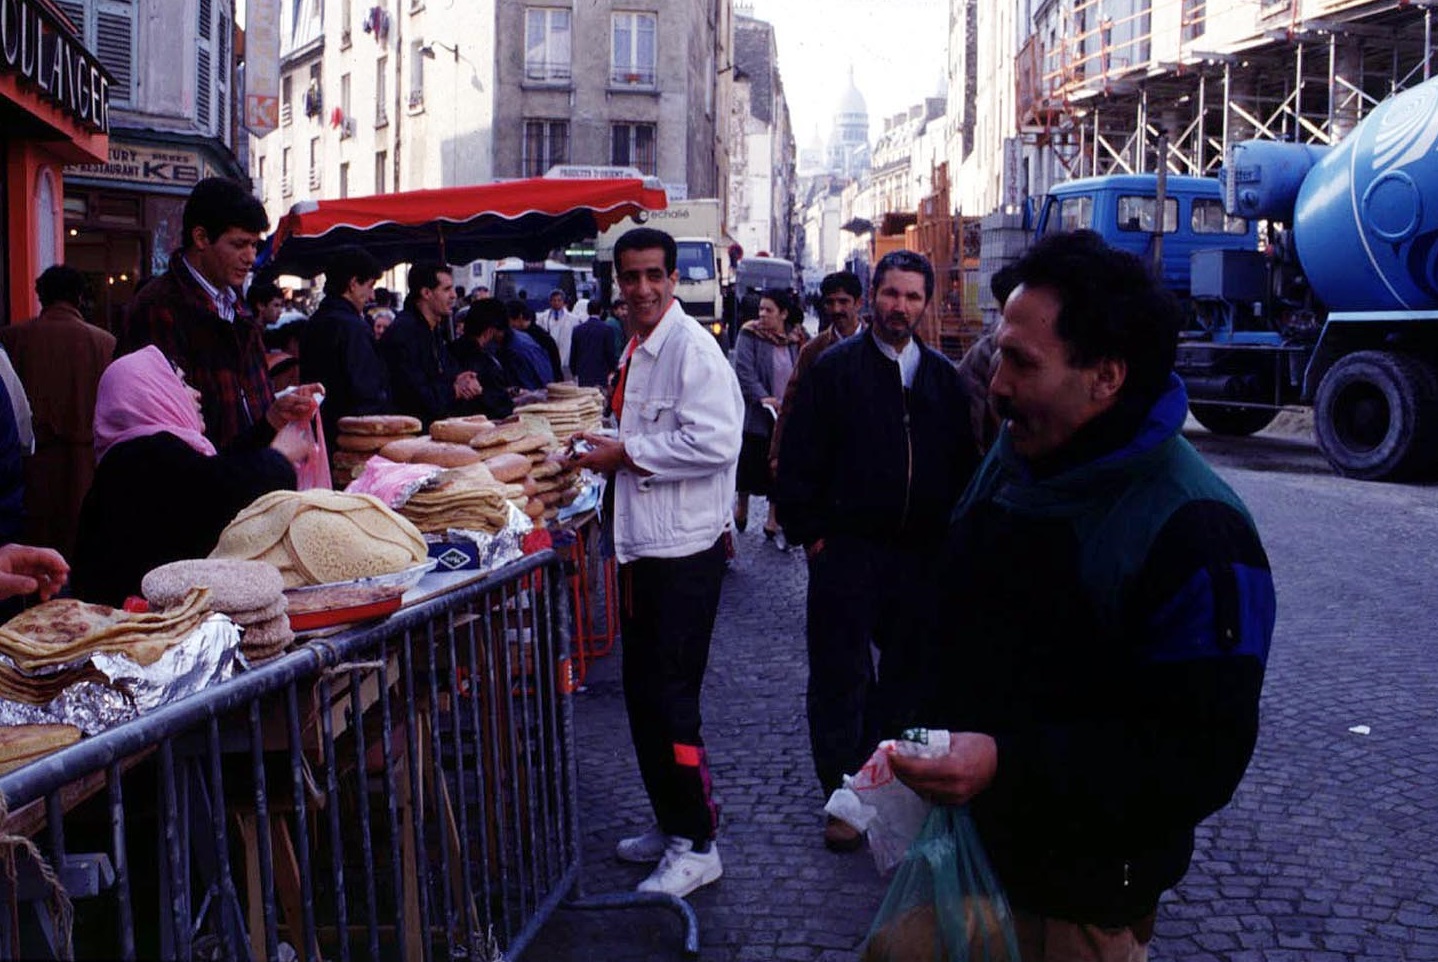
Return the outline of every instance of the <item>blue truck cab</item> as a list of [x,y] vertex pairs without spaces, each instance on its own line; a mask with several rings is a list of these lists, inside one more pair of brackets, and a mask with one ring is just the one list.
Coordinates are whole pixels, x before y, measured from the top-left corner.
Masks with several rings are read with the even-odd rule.
[[[1086,229],[1097,232],[1108,244],[1151,259],[1156,227],[1156,177],[1152,173],[1081,178],[1055,185],[1041,201],[1035,225],[1035,234]],[[1190,286],[1190,259],[1194,251],[1220,249],[1254,251],[1259,247],[1255,223],[1225,213],[1220,185],[1217,179],[1171,175],[1167,176],[1163,223],[1162,277],[1167,287],[1187,299]]]

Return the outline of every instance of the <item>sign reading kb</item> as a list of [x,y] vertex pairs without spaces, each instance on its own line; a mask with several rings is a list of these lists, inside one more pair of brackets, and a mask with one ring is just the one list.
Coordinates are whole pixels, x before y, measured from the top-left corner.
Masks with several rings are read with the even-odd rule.
[[89,127],[105,132],[109,129],[108,102],[111,79],[99,62],[64,29],[51,13],[34,0],[0,0],[0,70],[17,74],[32,85],[40,98],[59,107]]
[[109,181],[118,181],[153,187],[190,189],[201,179],[214,173],[199,152],[180,148],[165,149],[131,144],[111,140],[108,163],[66,166],[65,173],[67,178],[73,177]]

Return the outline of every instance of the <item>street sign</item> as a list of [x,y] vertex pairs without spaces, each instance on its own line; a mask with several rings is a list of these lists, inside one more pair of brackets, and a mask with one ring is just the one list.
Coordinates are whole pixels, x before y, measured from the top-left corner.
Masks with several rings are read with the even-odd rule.
[[245,125],[252,134],[262,137],[279,127],[280,66],[280,0],[251,0],[247,5],[246,38],[246,54],[244,82],[244,111]]
[[245,100],[245,126],[258,137],[277,128],[279,124],[279,97],[255,94],[247,94]]

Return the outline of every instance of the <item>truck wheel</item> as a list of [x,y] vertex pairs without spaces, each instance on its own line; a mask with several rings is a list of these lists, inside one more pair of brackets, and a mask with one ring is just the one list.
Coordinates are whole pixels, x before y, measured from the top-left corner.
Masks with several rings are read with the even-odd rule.
[[1278,409],[1239,407],[1191,403],[1189,409],[1196,420],[1212,433],[1227,436],[1247,436],[1265,428],[1277,417]]
[[1379,351],[1362,351],[1343,357],[1330,368],[1320,383],[1315,402],[1314,419],[1318,444],[1329,461],[1341,475],[1364,480],[1394,480],[1421,475],[1431,467],[1438,456],[1438,374],[1431,365],[1415,357]]

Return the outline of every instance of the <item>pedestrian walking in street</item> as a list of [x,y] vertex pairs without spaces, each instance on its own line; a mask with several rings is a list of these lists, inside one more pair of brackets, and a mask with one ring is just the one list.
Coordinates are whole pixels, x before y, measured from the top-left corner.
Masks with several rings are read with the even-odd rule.
[[554,340],[561,365],[558,369],[558,377],[566,380],[570,378],[572,373],[568,365],[572,344],[573,331],[581,322],[581,318],[569,310],[564,290],[556,289],[549,294],[549,308],[537,317],[537,324]]
[[321,412],[328,451],[337,450],[338,420],[343,417],[392,413],[394,408],[389,385],[389,376],[364,315],[364,309],[373,297],[374,287],[383,270],[376,258],[359,247],[344,247],[332,254],[325,265],[324,298],[305,324],[300,340],[300,381],[323,384],[327,391]]
[[[883,256],[875,268],[871,285],[872,323],[865,335],[848,337],[819,356],[798,387],[781,445],[777,496],[780,521],[791,542],[804,545],[809,563],[807,640],[810,672],[806,702],[816,774],[826,797],[840,786],[843,774],[857,772],[875,748],[892,715],[891,694],[904,689],[899,669],[913,662],[901,656],[900,613],[916,603],[915,590],[944,535],[949,515],[979,461],[967,418],[967,400],[953,364],[919,340],[915,332],[934,291],[934,270],[923,256],[902,249]],[[862,838],[842,821],[830,818],[824,828],[824,844],[840,852],[857,848]]]
[[791,291],[774,289],[764,291],[758,300],[758,318],[742,325],[735,344],[733,362],[745,403],[744,434],[737,475],[737,501],[733,519],[740,532],[746,529],[750,497],[756,496],[768,499],[768,513],[763,529],[766,539],[783,544],[773,497],[769,450],[780,405],[807,337],[803,324],[803,312]]
[[1024,962],[1145,960],[1159,896],[1182,878],[1192,857],[1195,825],[1227,803],[1247,768],[1258,732],[1259,699],[1275,617],[1275,595],[1266,555],[1248,510],[1182,437],[1187,395],[1173,369],[1180,318],[1178,304],[1141,260],[1087,231],[1046,237],[1020,259],[996,337],[1000,358],[990,389],[1005,426],[955,512],[929,607],[913,611],[922,644],[909,721],[954,732],[950,752],[935,760],[893,758],[895,773],[933,802],[969,805],[987,853],[1012,905]]
[[574,329],[571,340],[570,369],[580,386],[606,388],[618,366],[619,354],[610,328],[603,319],[603,303],[592,299],[588,304],[589,314],[585,322]]
[[201,392],[206,433],[215,444],[223,447],[263,419],[273,397],[261,327],[250,313],[240,291],[254,263],[261,234],[270,227],[263,205],[239,183],[219,176],[198,181],[185,203],[182,216],[182,247],[171,254],[167,272],[141,288],[126,310],[117,339],[116,356],[128,354],[152,343],[185,370],[190,383]]
[[411,267],[408,277],[408,294],[404,307],[379,343],[380,352],[387,364],[394,406],[397,411],[420,419],[425,425],[454,413],[462,404],[478,397],[480,387],[474,372],[462,370],[452,357],[441,328],[448,321],[455,298],[452,275],[447,266],[436,263],[418,263]]
[[647,831],[617,844],[620,860],[659,864],[638,890],[683,896],[721,877],[722,865],[715,840],[718,818],[701,727],[700,698],[725,566],[723,536],[731,521],[730,507],[742,434],[743,402],[734,372],[712,335],[683,311],[675,296],[678,280],[676,244],[669,234],[643,227],[620,236],[614,250],[617,281],[630,309],[634,333],[612,402],[619,422],[618,438],[594,432],[584,437],[593,448],[575,463],[610,476],[613,493],[613,541],[620,566],[622,670],[626,707],[640,771],[657,823]]
[[67,557],[72,555],[80,506],[94,476],[93,420],[99,379],[114,354],[115,336],[84,320],[80,307],[86,296],[85,276],[71,266],[55,265],[41,273],[35,284],[42,309],[37,318],[0,329],[0,345],[8,352],[31,405],[35,451],[24,459],[25,516],[22,539],[31,544],[55,549]]
[[820,284],[819,309],[821,315],[819,333],[805,344],[801,350],[794,370],[785,388],[770,444],[769,458],[771,474],[777,479],[778,461],[784,427],[792,409],[798,385],[816,360],[830,347],[864,329],[860,316],[863,295],[860,279],[850,271],[840,271],[826,275]]

